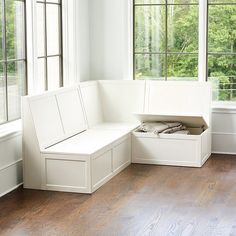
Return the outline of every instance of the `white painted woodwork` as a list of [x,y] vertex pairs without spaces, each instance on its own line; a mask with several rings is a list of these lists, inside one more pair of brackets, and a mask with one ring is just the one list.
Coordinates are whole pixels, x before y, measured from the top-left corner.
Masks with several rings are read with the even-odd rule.
[[142,113],[144,108],[145,85],[145,81],[99,81],[99,85],[101,93],[102,101],[102,105],[104,117],[104,121],[111,122],[137,122],[137,118],[136,120],[132,113]]
[[[145,108],[145,112],[140,114],[134,114],[141,122],[150,121],[178,121],[191,128],[191,135],[173,134],[159,134],[161,135],[145,134],[134,131],[132,138],[132,162],[137,163],[153,164],[176,165],[184,166],[201,167],[211,154],[211,98],[211,87],[209,83],[189,82],[173,82],[151,81],[146,81]],[[199,132],[200,129],[195,129],[198,127],[204,127],[205,132]]]
[[76,88],[72,89],[71,89],[58,93],[56,96],[59,110],[61,118],[64,131],[66,136],[70,136],[76,134],[77,134],[87,129],[87,126],[81,100],[80,97],[79,90]]
[[113,171],[116,172],[125,165],[129,164],[131,161],[131,138],[129,138],[124,142],[119,143],[117,146],[116,145],[113,149],[112,158],[113,156]]
[[56,97],[53,94],[48,96],[46,95],[42,96],[38,96],[30,100],[30,110],[32,114],[33,120],[37,135],[40,147],[43,148],[52,145],[57,142],[62,140],[64,136],[64,132],[59,111],[58,109]]
[[93,188],[96,188],[96,184],[97,185],[107,177],[107,176],[112,175],[112,153],[110,149],[109,151],[108,151],[101,155],[93,158],[92,163],[92,184]]
[[[210,131],[211,127],[210,116],[210,87],[208,83],[183,83],[150,81],[98,81],[82,83],[76,87],[60,89],[52,92],[47,92],[41,95],[23,98],[23,142],[24,164],[24,187],[47,190],[86,193],[92,193],[129,165],[131,161],[135,163],[157,164],[201,167],[210,155],[211,145]],[[140,133],[136,131],[141,122],[150,120],[174,121],[178,120],[191,127],[192,135],[168,134],[157,135]],[[205,131],[201,133],[199,126],[204,126]]]
[[71,154],[90,155],[94,154],[100,150],[102,148],[104,148],[119,139],[128,134],[131,131],[117,130],[103,130],[99,129],[97,130],[91,129],[63,141],[48,148],[43,150],[42,153],[56,153]]
[[88,123],[88,126],[91,127],[98,124],[103,122],[103,113],[101,105],[101,101],[100,92],[98,86],[98,82],[94,81],[90,82],[88,82],[80,83],[80,88],[84,105],[84,108],[85,110]]
[[210,95],[211,88],[211,84],[204,82],[191,82],[171,81],[166,83],[166,81],[147,81],[146,86],[145,111],[145,113],[156,114],[176,115],[189,116],[203,116],[206,122],[209,123],[211,122],[211,93]]

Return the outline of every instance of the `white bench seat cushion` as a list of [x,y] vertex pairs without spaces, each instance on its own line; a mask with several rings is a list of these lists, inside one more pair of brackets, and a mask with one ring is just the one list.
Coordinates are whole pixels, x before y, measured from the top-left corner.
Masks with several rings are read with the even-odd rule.
[[41,152],[45,154],[68,154],[87,155],[91,155],[106,147],[116,141],[128,134],[131,132],[127,130],[113,130],[93,129],[89,129],[89,130],[74,136],[61,142],[43,150]]
[[109,130],[122,130],[131,132],[132,131],[137,128],[140,124],[140,122],[134,122],[130,123],[122,122],[115,123],[111,122],[103,122],[105,123],[101,123],[96,125],[92,127],[92,129],[96,129]]

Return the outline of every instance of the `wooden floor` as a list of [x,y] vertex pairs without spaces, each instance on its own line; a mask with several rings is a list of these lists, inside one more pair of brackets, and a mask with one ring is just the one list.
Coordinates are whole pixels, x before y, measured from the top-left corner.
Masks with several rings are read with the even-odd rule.
[[189,168],[145,165],[132,165],[93,194],[88,195],[40,191],[18,189],[0,199],[0,235],[85,235],[141,235],[171,236],[178,235],[185,236],[192,235],[217,236],[236,235],[236,156],[213,155],[203,168]]

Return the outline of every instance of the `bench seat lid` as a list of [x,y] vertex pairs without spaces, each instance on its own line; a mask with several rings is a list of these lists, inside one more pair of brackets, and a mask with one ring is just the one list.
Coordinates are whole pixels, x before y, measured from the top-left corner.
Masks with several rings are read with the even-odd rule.
[[84,131],[84,132],[74,136],[61,142],[54,145],[43,150],[42,149],[42,153],[53,154],[51,153],[60,154],[70,154],[87,155],[91,155],[99,151],[128,134],[131,131],[125,130],[110,130],[94,129],[90,129],[86,131]]

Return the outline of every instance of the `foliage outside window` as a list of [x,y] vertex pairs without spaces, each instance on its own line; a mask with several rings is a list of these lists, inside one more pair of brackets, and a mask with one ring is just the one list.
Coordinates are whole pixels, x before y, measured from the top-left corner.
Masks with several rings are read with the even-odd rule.
[[236,0],[208,0],[208,79],[213,82],[213,100],[226,101],[236,101]]
[[63,86],[62,69],[62,8],[62,4],[61,0],[41,0],[37,2],[37,50],[38,60],[37,64],[38,74],[38,90],[41,91],[54,89]]
[[197,80],[198,72],[198,0],[135,0],[134,5],[134,73],[135,79],[146,79],[169,80]]
[[0,123],[4,123],[10,121],[20,118],[20,113],[21,95],[26,95],[26,63],[25,40],[25,0],[0,0]]

